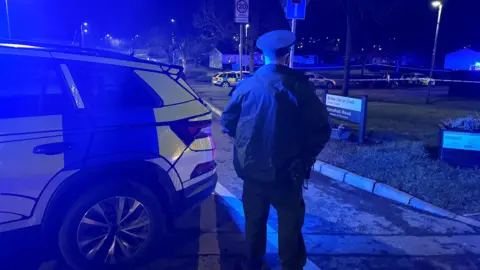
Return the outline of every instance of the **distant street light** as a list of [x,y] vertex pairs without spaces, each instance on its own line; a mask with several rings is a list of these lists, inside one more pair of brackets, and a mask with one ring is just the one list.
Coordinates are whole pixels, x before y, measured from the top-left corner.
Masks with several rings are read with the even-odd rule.
[[[440,27],[443,4],[441,1],[436,1],[432,2],[432,7],[438,8],[438,14],[436,30],[435,35],[433,51],[432,56],[432,60],[430,72],[430,78],[433,78],[433,72],[435,64],[436,53],[437,49],[438,36]],[[428,93],[426,103],[429,104],[430,102],[431,90],[429,86]]]
[[81,37],[80,46],[83,47],[85,42],[85,34],[89,33],[88,32],[88,24],[87,22],[83,22],[80,26],[80,31]]
[[432,1],[432,6],[436,8],[440,7],[441,5],[442,7],[442,2],[440,1],[434,1],[433,3]]
[[170,21],[171,23],[175,23],[175,19],[172,18]]

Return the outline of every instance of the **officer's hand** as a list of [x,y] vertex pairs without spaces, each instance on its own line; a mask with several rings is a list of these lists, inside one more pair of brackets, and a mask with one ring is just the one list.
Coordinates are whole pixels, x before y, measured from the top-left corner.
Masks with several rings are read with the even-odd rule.
[[304,181],[307,177],[307,172],[305,168],[305,165],[303,161],[299,159],[297,159],[292,162],[292,163],[289,170],[290,172],[291,178],[295,181]]

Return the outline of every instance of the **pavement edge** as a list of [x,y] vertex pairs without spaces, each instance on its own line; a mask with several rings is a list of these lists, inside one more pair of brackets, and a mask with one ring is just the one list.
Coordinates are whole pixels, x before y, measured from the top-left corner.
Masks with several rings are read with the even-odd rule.
[[[449,218],[473,226],[480,228],[480,222],[470,218],[457,214],[436,206],[397,189],[386,184],[355,174],[321,161],[317,161],[313,167],[313,171],[329,177],[337,181],[342,182],[363,190],[388,199],[410,206],[414,208],[440,216]],[[344,174],[343,181],[330,175],[340,175]],[[322,168],[327,165],[327,170]],[[323,172],[328,171],[328,174]],[[331,171],[337,171],[334,173]]]
[[[480,222],[470,218],[460,215],[454,213],[429,203],[388,185],[353,173],[332,165],[321,161],[316,161],[312,169],[316,172],[338,181],[385,198],[410,206],[414,208],[440,216],[445,217],[473,226],[480,228]],[[203,100],[206,105],[216,114],[221,117],[222,111],[207,101]]]

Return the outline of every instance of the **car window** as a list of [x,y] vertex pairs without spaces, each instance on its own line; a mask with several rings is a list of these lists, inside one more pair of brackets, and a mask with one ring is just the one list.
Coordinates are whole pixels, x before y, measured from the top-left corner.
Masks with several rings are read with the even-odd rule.
[[226,74],[222,74],[218,76],[221,78],[225,78],[226,76]]
[[310,80],[311,79],[316,77],[312,74],[307,74],[307,76]]
[[232,73],[230,73],[229,75],[228,73],[228,78],[236,78],[236,74]]
[[73,98],[68,94],[64,79],[59,66],[52,59],[40,57],[32,57],[12,55],[0,55],[0,75],[2,73],[0,87],[0,118],[28,117],[32,116],[53,115],[60,114],[71,111],[75,109]]
[[73,61],[67,64],[80,93],[84,99],[87,106],[92,109],[115,109],[138,108],[153,108],[163,106],[163,101],[151,86],[136,74],[133,68],[122,66],[75,61]]
[[165,74],[155,72],[140,70],[136,70],[135,73],[137,74],[152,87],[157,94],[162,98],[164,105],[169,105],[181,103],[193,100],[195,98],[188,90],[184,88],[174,80]]

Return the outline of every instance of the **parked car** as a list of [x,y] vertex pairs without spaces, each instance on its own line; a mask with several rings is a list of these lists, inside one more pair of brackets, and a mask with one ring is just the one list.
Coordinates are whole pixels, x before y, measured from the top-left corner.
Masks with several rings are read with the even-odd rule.
[[307,72],[306,74],[309,79],[309,80],[313,85],[315,88],[324,87],[331,89],[333,88],[337,85],[335,81],[331,79],[329,79],[319,74],[313,73],[311,72]]
[[402,75],[400,79],[401,85],[410,86],[435,86],[435,80],[421,73],[406,73]]
[[[232,87],[236,85],[241,81],[240,76],[240,72],[223,72],[213,75],[212,77],[212,84],[218,86],[224,87],[225,88]],[[250,72],[243,72],[243,74],[244,78],[249,76]]]
[[0,48],[1,75],[0,95],[0,233],[21,233],[24,228],[39,230],[41,236],[31,241],[42,241],[42,246],[57,247],[68,264],[76,269],[132,269],[135,264],[145,261],[149,252],[156,249],[178,215],[212,195],[217,181],[214,145],[211,132],[212,113],[195,92],[181,77],[182,68],[148,61],[117,53],[81,48],[39,44],[2,44]]

